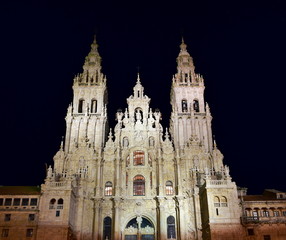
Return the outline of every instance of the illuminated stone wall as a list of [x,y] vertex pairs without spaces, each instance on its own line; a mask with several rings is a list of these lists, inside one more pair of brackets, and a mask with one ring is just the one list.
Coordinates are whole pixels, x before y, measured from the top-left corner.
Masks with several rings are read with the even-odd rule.
[[[30,226],[34,230],[31,239],[46,240],[124,240],[144,239],[153,240],[179,239],[184,240],[219,240],[262,239],[270,235],[271,239],[285,239],[285,218],[283,210],[286,204],[286,195],[280,192],[275,194],[281,199],[273,199],[272,208],[280,211],[281,217],[275,216],[275,221],[257,224],[253,216],[254,209],[270,208],[261,202],[239,197],[236,185],[231,179],[229,167],[223,164],[223,155],[212,138],[211,111],[204,99],[204,81],[202,76],[196,73],[192,57],[188,53],[186,44],[182,41],[177,59],[177,72],[173,77],[170,97],[172,108],[169,129],[162,129],[160,111],[151,108],[151,99],[144,94],[144,88],[139,75],[134,80],[134,88],[127,100],[126,108],[116,113],[116,126],[108,130],[107,123],[107,97],[106,78],[101,72],[101,61],[95,39],[83,67],[83,72],[75,76],[73,84],[74,98],[68,109],[66,119],[66,134],[58,152],[54,155],[54,165],[48,167],[46,177],[37,196],[40,200],[36,209],[13,209],[0,203],[0,219],[7,211],[18,217],[10,223],[0,222],[0,230],[10,229],[10,235],[1,239],[20,239]],[[28,212],[34,212],[38,216],[31,226],[24,219]]]

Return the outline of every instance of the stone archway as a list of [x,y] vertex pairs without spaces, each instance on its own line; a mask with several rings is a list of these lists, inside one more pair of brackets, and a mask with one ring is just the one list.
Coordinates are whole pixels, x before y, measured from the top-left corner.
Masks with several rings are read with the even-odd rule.
[[155,240],[155,230],[154,226],[151,221],[144,217],[139,216],[132,219],[128,222],[124,230],[124,240]]

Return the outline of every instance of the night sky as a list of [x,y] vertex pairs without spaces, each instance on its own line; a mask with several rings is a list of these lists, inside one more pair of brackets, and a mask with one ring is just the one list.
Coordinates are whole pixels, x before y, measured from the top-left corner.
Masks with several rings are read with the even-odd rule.
[[50,1],[8,1],[0,6],[1,102],[1,158],[0,185],[42,185],[45,175],[45,162],[49,165],[53,163],[53,155],[58,151],[61,139],[65,134],[65,118],[68,105],[72,100],[72,85],[74,75],[82,71],[84,60],[90,49],[94,34],[96,34],[102,61],[103,73],[107,76],[108,92],[108,111],[110,127],[115,127],[115,113],[118,108],[124,109],[127,105],[126,98],[132,94],[138,67],[146,95],[151,98],[151,107],[160,109],[162,113],[162,124],[164,128],[168,127],[170,114],[170,91],[172,75],[176,73],[176,61],[182,36],[194,61],[196,72],[202,74],[205,80],[205,100],[209,103],[213,119],[213,133],[219,148],[225,156],[224,163],[230,166],[231,176],[238,186],[247,187],[249,193],[260,194],[266,187],[286,191],[285,180],[285,136],[286,132],[285,109],[285,101],[286,9],[280,0],[267,1],[175,1],[171,4],[157,1],[149,4],[145,1],[134,1],[130,3],[123,1],[100,1],[75,3],[71,1],[54,4]]

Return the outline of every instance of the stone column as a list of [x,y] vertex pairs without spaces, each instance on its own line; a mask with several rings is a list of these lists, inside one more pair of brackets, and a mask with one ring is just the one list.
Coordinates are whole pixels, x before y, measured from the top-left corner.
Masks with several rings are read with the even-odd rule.
[[157,201],[159,213],[158,216],[157,223],[160,223],[157,226],[159,227],[158,232],[158,238],[161,240],[166,240],[167,238],[167,223],[165,211],[165,207],[164,204],[165,202],[163,197],[157,197]]
[[[116,164],[115,171],[115,196],[119,196],[120,194],[120,163],[119,165],[120,158],[118,153],[115,160]],[[119,150],[120,149],[117,149],[117,153]]]
[[158,186],[159,190],[158,192],[159,196],[163,196],[164,194],[164,188],[163,173],[163,160],[161,155],[161,151],[159,148],[158,153],[158,169],[159,179]]
[[195,215],[196,221],[196,232],[197,238],[198,240],[202,240],[202,236],[201,231],[202,227],[201,218],[201,211],[200,204],[199,193],[199,189],[198,187],[194,187],[194,194],[193,192]]
[[65,145],[64,150],[66,153],[70,153],[69,152],[71,141],[71,133],[72,119],[71,117],[67,117],[66,120],[66,130]]
[[184,215],[184,198],[182,197],[176,197],[176,209],[177,217],[176,222],[177,232],[178,234],[177,239],[184,240],[186,239],[187,230],[185,226],[186,222]]
[[99,240],[99,231],[100,233],[99,224],[99,218],[100,204],[100,200],[98,199],[94,199],[94,211],[93,228],[93,232],[92,236],[94,240]]
[[175,162],[177,170],[177,195],[180,195],[182,193],[181,178],[181,171],[180,162],[179,151],[177,148],[176,155],[176,162]]
[[114,220],[113,227],[114,225],[113,234],[113,240],[120,240],[121,236],[120,231],[120,200],[121,202],[120,198],[116,197],[114,199],[113,214],[114,214],[113,222]]

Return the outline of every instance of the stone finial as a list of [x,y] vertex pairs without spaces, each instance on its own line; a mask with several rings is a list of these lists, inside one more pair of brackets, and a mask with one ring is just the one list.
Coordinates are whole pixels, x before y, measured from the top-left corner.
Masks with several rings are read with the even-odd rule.
[[94,35],[94,39],[92,44],[91,45],[91,49],[95,51],[97,51],[97,48],[98,46],[96,42],[96,35]]
[[213,139],[214,149],[217,149],[217,144],[215,139],[215,135],[213,135]]
[[62,138],[60,146],[60,151],[63,151],[63,146],[64,136],[62,136]]
[[137,76],[137,80],[136,84],[140,84],[141,83],[140,78],[140,73],[138,71]]
[[180,47],[181,51],[186,51],[187,46],[184,42],[184,40],[182,36],[182,41]]
[[206,113],[209,117],[211,115],[210,110],[209,104],[206,102]]
[[108,140],[112,140],[113,136],[112,135],[112,128],[110,128],[108,139]]
[[165,140],[167,140],[168,139],[169,141],[169,137],[168,128],[166,128],[165,135]]

